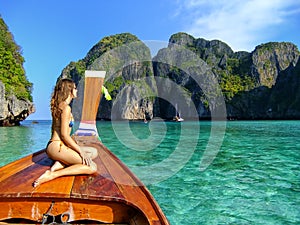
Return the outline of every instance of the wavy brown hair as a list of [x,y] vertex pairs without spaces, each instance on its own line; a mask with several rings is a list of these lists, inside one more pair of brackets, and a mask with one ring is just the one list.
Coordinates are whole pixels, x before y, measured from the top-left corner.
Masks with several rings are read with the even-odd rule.
[[71,93],[75,86],[75,82],[71,79],[67,78],[62,78],[64,79],[59,80],[56,85],[54,89],[50,103],[52,117],[54,121],[55,118],[56,120],[60,118],[62,110],[59,108],[59,104],[67,99],[70,93]]

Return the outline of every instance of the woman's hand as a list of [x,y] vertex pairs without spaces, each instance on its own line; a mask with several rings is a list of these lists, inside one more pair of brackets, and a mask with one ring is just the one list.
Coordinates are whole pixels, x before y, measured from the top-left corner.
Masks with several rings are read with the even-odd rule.
[[85,165],[90,166],[92,162],[92,159],[83,151],[81,151],[80,155],[82,158],[82,163]]

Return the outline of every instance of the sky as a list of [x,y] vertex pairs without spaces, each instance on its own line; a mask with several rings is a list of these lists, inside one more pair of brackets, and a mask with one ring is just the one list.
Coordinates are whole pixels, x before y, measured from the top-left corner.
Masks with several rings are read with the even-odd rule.
[[33,96],[36,112],[26,119],[31,120],[51,120],[49,104],[51,94],[57,78],[63,69],[72,61],[77,61],[85,57],[89,50],[103,38],[107,36],[128,32],[138,37],[143,42],[158,42],[166,45],[171,35],[180,32],[185,32],[196,38],[203,38],[209,40],[220,40],[226,43],[235,51],[253,51],[257,45],[272,41],[279,42],[283,41],[295,43],[300,48],[300,0],[164,0],[125,0],[121,1],[117,0],[0,0],[0,14],[6,23],[16,42],[22,49],[22,54],[25,59],[24,66],[28,80],[33,83]]

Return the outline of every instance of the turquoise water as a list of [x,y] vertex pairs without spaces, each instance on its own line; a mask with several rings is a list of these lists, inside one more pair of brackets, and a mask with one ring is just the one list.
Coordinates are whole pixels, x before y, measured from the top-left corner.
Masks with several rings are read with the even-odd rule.
[[[158,122],[145,123],[109,122],[98,122],[97,127],[103,143],[134,171],[147,185],[170,221],[171,225],[226,224],[300,224],[300,121],[232,121],[225,124],[226,132],[222,136],[223,123],[199,122],[170,123]],[[20,157],[44,148],[49,138],[50,132],[50,121],[41,121],[36,125],[27,120],[20,127],[0,128],[0,149],[2,156],[1,166]],[[210,157],[206,168],[200,167],[201,163],[206,156]]]

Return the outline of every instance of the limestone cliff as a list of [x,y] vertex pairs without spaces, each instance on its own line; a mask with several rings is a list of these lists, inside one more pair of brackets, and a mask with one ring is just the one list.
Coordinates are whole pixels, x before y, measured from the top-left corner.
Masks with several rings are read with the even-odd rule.
[[15,95],[11,95],[7,97],[5,97],[5,89],[4,85],[0,80],[0,126],[11,126],[20,125],[20,121],[22,121],[28,117],[31,113],[35,112],[35,109],[33,103],[28,100],[24,99],[18,99]]
[[268,43],[258,46],[250,55],[252,63],[250,66],[250,74],[255,79],[256,83],[255,87],[247,91],[241,92],[236,95],[227,103],[228,109],[228,116],[232,118],[243,119],[300,119],[299,90],[300,90],[299,81],[299,52],[295,44],[282,42],[283,43]]
[[298,50],[296,46],[290,43],[280,43],[270,42],[272,43],[263,44],[255,48],[251,55],[252,61],[253,62],[251,70],[252,75],[257,79],[259,86],[265,86],[271,88],[276,84],[277,78],[280,73],[285,70],[290,66],[295,67],[297,63],[299,58],[299,54]]
[[[169,42],[182,45],[192,51],[207,63],[206,64],[218,79],[226,103],[227,115],[228,119],[300,119],[300,114],[299,93],[300,89],[299,74],[299,50],[294,44],[283,42],[270,42],[256,47],[253,52],[233,52],[228,45],[218,40],[208,41],[200,38],[196,39],[190,35],[183,33],[173,34]],[[193,100],[196,105],[202,102],[205,95],[199,91],[197,96],[200,101]],[[197,88],[194,83],[189,89],[194,90]],[[201,113],[201,110],[197,110],[200,118],[204,118]],[[205,115],[208,115],[204,108]],[[208,106],[206,110],[210,111]]]
[[23,67],[24,59],[21,54],[21,49],[15,42],[13,36],[9,31],[8,28],[2,18],[0,16],[0,126],[12,126],[17,125],[28,116],[35,111],[31,96],[32,84],[26,79],[25,71]]
[[159,50],[156,56],[151,58],[149,48],[133,35],[126,33],[105,37],[90,50],[85,58],[76,62],[71,62],[63,71],[61,76],[70,76],[79,83],[85,69],[106,70],[107,74],[105,84],[113,98],[112,102],[102,99],[96,119],[127,119],[132,120],[157,117],[165,119],[172,119],[179,111],[185,119],[209,119],[213,116],[220,118],[239,119],[300,119],[300,103],[299,52],[295,44],[283,42],[271,42],[258,46],[251,52],[235,52],[224,42],[217,40],[209,41],[201,38],[197,39],[186,33],[178,33],[171,36],[167,47]]
[[[104,70],[106,71],[105,85],[113,99],[112,101],[107,101],[103,98],[99,107],[99,112],[96,119],[128,119],[133,120],[145,118],[149,119],[153,118],[153,112],[154,98],[156,90],[156,86],[154,78],[150,51],[146,45],[133,35],[126,33],[106,37],[101,40],[94,46],[90,50],[85,58],[76,62],[71,62],[62,72],[61,77],[72,77],[78,83],[82,82],[82,78],[85,69]],[[81,104],[76,103],[81,100],[79,99],[74,104],[75,116],[80,120],[80,110]]]

